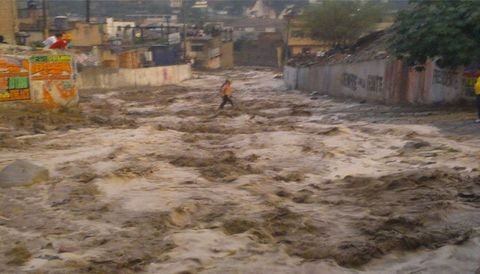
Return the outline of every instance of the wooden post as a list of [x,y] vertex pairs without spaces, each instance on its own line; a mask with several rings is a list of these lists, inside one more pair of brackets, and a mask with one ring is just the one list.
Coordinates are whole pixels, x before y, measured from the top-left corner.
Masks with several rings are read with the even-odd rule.
[[185,3],[187,1],[183,0],[182,1],[182,9],[183,33],[183,58],[184,62],[186,62],[187,54],[187,45],[186,40],[187,42],[186,22],[186,18]]

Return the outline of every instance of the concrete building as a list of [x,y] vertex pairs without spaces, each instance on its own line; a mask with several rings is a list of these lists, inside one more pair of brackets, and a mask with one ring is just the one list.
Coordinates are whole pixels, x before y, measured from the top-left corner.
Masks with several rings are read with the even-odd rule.
[[194,67],[205,69],[233,68],[233,43],[231,39],[224,40],[221,36],[217,36],[213,37],[208,35],[206,36],[188,38],[186,44],[186,49],[187,57],[194,60]]
[[283,38],[284,30],[286,25],[284,20],[264,18],[242,18],[234,20],[228,21],[223,24],[233,30],[233,39],[235,42],[234,53],[235,65],[246,66],[257,66],[278,67],[283,58],[283,51],[284,43]]
[[287,28],[286,39],[289,52],[289,56],[293,56],[304,53],[308,52],[312,54],[318,54],[316,53],[327,51],[331,47],[324,42],[317,40],[311,38],[310,34],[305,27],[305,23],[301,20],[296,18],[287,20],[288,27]]
[[242,18],[240,19],[225,23],[225,26],[233,29],[233,37],[234,41],[243,39],[248,40],[257,40],[258,36],[266,33],[283,33],[285,26],[285,21],[277,19],[259,18]]
[[273,33],[263,33],[258,35],[257,39],[253,40],[244,40],[236,43],[234,55],[235,65],[242,66],[253,66],[276,67],[282,67],[283,58],[283,53],[284,43],[282,37],[282,33],[275,32]]
[[18,31],[17,12],[16,0],[2,0],[0,6],[0,35],[2,35],[7,43],[12,44],[16,44],[15,37],[15,33]]
[[109,39],[120,39],[124,41],[131,41],[133,38],[133,30],[136,25],[134,21],[115,21],[114,18],[110,17],[106,19],[106,22],[105,31],[108,38]]

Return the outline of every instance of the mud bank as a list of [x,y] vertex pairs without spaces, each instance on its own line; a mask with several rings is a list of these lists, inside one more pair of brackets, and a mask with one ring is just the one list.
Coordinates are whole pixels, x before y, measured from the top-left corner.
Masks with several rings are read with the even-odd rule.
[[[5,273],[474,273],[480,267],[479,212],[480,201],[479,142],[480,127],[470,122],[475,114],[453,109],[430,109],[416,110],[335,101],[326,97],[285,91],[281,80],[273,80],[273,73],[265,71],[235,70],[216,75],[202,75],[181,85],[142,90],[122,90],[106,93],[87,92],[82,94],[81,107],[75,110],[46,113],[10,105],[0,105],[3,119],[0,125],[0,168],[17,159],[27,159],[50,170],[51,177],[48,182],[27,188],[13,188],[0,190],[0,272]],[[234,80],[236,107],[218,111],[219,98],[216,89],[226,76]]]

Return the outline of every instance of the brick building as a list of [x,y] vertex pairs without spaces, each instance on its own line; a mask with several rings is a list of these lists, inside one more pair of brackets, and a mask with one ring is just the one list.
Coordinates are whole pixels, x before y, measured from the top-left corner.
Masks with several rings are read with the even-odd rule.
[[15,34],[18,30],[17,25],[17,11],[16,0],[1,0],[0,9],[0,34],[4,37],[6,42],[10,44],[15,44]]

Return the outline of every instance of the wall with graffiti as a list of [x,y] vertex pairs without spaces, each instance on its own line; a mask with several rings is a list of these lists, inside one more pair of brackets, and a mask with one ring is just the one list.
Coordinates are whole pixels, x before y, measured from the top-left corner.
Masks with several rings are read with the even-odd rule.
[[33,97],[38,101],[42,102],[47,108],[56,108],[60,106],[70,107],[77,104],[79,98],[77,89],[74,78],[75,70],[74,72],[73,59],[71,55],[35,55],[30,57],[30,76],[33,93]]
[[383,59],[363,62],[343,64],[338,64],[327,66],[316,66],[295,68],[287,66],[284,71],[284,76],[286,83],[289,88],[316,92],[360,99],[365,99],[373,101],[385,102],[389,99],[385,90],[389,88],[388,83],[385,79],[387,66]]
[[29,60],[25,58],[10,56],[0,56],[0,102],[9,101],[26,100],[30,100],[31,97],[30,92],[29,69]]
[[33,103],[43,104],[47,108],[53,109],[64,106],[67,107],[78,104],[78,90],[75,81],[75,70],[72,56],[68,55],[33,55],[29,56],[0,56],[0,102],[5,101],[10,101],[27,100]]
[[[305,67],[294,67],[286,66],[284,70],[284,79],[288,88],[320,93],[341,97],[348,97],[390,104],[422,104],[453,103],[471,99],[474,80],[476,75],[472,74],[468,79],[462,69],[451,70],[439,68],[433,61],[426,62],[424,71],[418,71],[411,69],[402,60],[388,59],[382,59],[347,63],[340,63],[329,65],[320,65]],[[470,91],[466,91],[466,86],[470,87]]]

